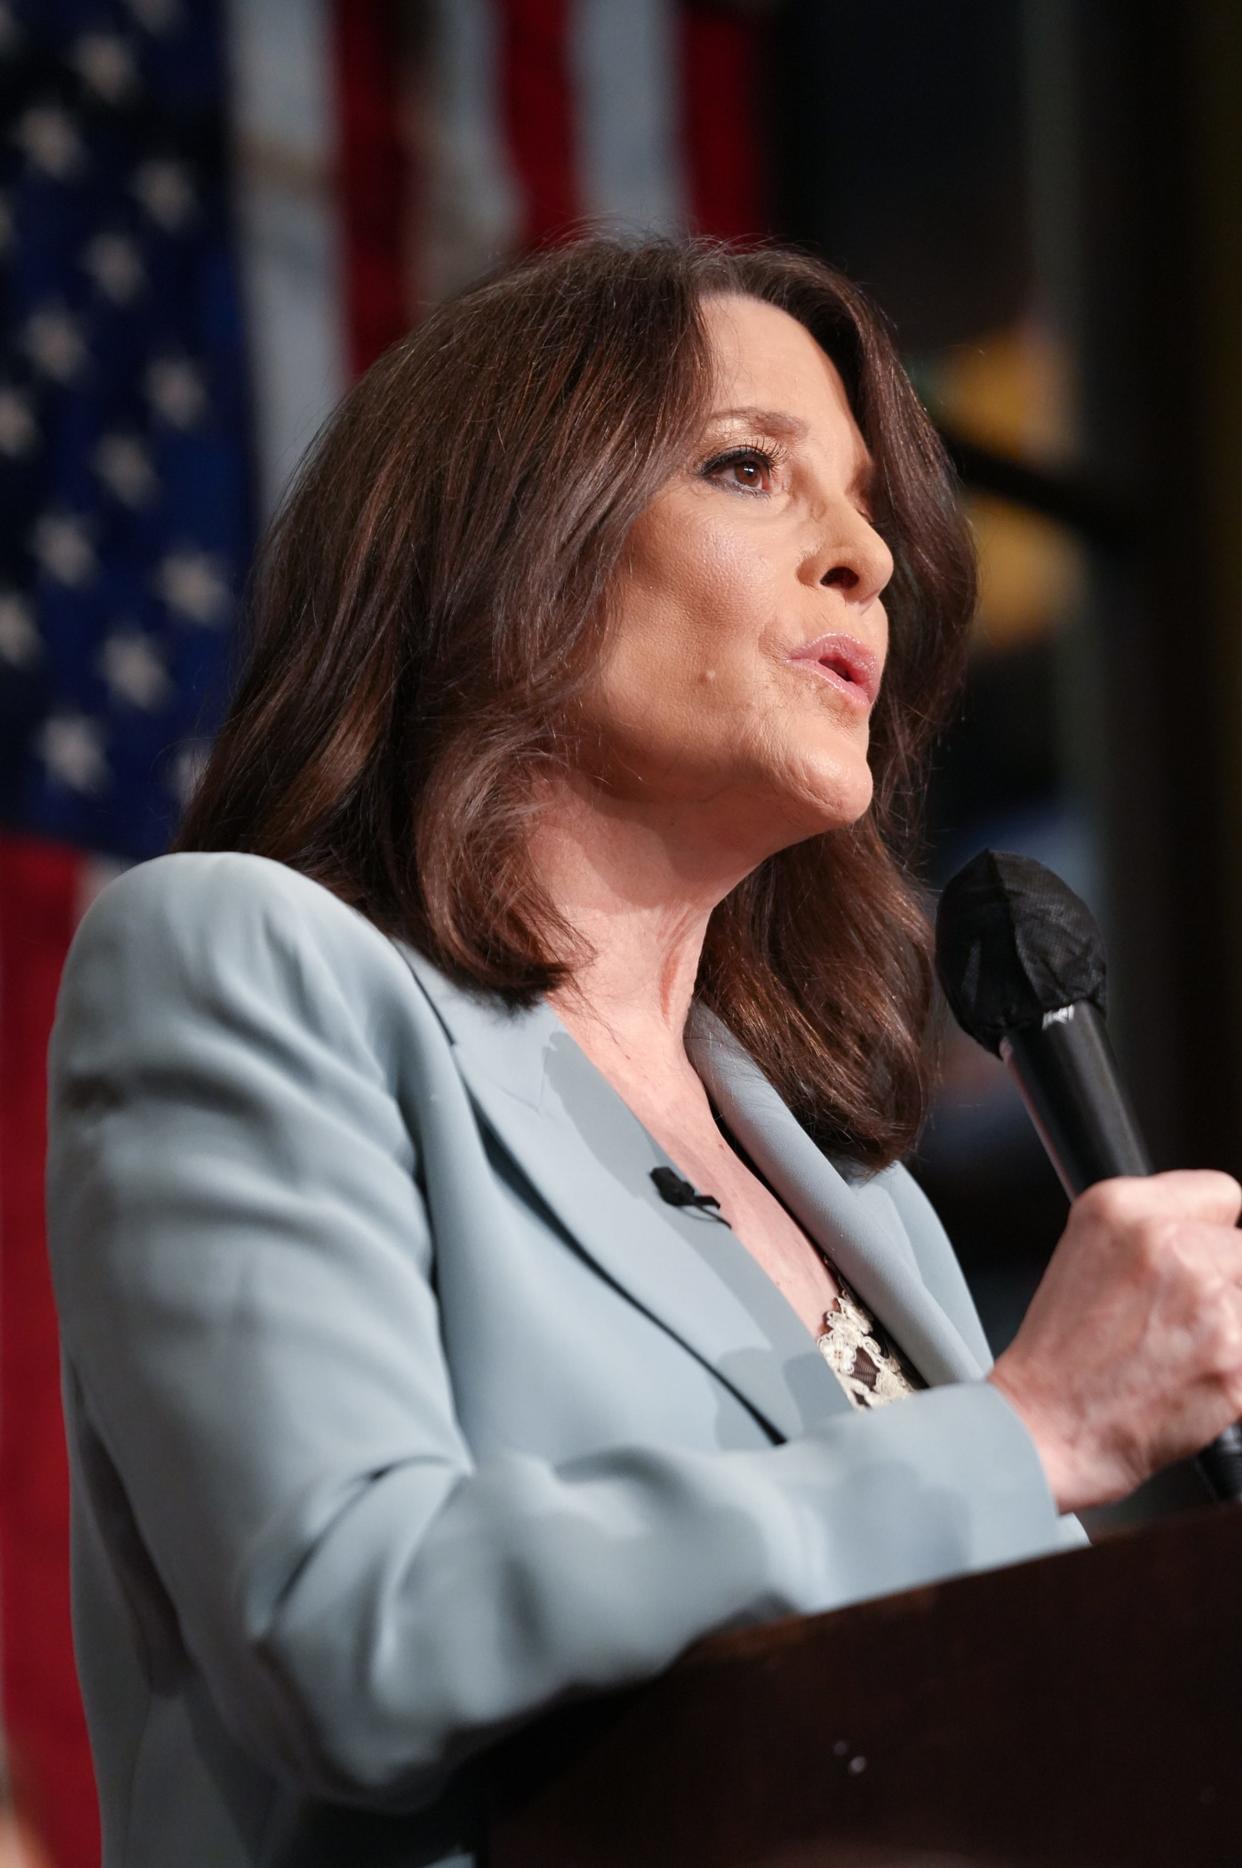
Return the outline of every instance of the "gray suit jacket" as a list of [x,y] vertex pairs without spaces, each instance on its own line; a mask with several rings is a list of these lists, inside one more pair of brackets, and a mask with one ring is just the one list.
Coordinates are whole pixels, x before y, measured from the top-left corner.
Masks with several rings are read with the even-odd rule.
[[687,1042],[727,1123],[933,1387],[874,1414],[855,1413],[794,1313],[735,1235],[708,1214],[663,1204],[649,1174],[666,1157],[546,1003],[516,1014],[453,985],[427,960],[288,867],[241,853],[167,855],[131,868],[106,888],[80,924],[64,973],[50,1050],[48,1209],[72,1469],[75,1639],[100,1788],[107,1868],[303,1868],[473,1862],[489,1743],[556,1702],[652,1676],[708,1631],[820,1610],[1085,1541],[1075,1519],[1059,1519],[1029,1433],[984,1375],[990,1352],[956,1260],[930,1205],[900,1166],[866,1180],[822,1155],[724,1025],[698,1006]]

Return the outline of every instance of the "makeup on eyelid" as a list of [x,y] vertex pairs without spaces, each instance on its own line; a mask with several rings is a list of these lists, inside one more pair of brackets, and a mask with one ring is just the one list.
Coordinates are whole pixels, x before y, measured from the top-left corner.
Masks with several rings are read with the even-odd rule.
[[[789,449],[778,440],[753,436],[719,452],[713,452],[694,470],[699,477],[709,481],[730,467],[746,464],[751,460],[761,462],[769,476],[788,461]],[[869,506],[875,497],[876,468],[873,461],[869,461],[855,475],[848,491],[848,497],[862,496]],[[883,537],[887,536],[885,527],[872,512],[855,507],[860,517]],[[770,489],[753,486],[742,486],[735,483],[729,489],[756,497],[764,497]],[[780,416],[777,420],[793,432],[796,418]],[[799,435],[805,434],[805,424],[798,423],[797,428]]]

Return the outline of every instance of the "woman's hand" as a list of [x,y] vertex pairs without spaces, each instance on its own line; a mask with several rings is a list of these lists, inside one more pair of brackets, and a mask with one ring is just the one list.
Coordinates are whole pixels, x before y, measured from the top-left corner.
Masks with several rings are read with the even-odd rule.
[[1242,1187],[1232,1176],[1212,1170],[1180,1170],[1139,1178],[1115,1178],[1095,1184],[1073,1202],[1067,1226],[1012,1345],[1001,1355],[988,1377],[1018,1412],[1034,1438],[1060,1512],[1117,1501],[1163,1465],[1198,1451],[1242,1414],[1242,1233],[1234,1228],[1242,1207]]

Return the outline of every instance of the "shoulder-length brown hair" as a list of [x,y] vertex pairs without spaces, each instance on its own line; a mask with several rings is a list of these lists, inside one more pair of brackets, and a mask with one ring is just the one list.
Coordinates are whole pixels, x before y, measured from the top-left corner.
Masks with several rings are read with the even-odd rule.
[[957,682],[974,596],[974,556],[943,449],[902,368],[883,320],[858,287],[820,260],[786,248],[593,233],[506,264],[435,310],[369,369],[318,434],[262,544],[248,591],[242,661],[209,759],[171,849],[252,851],[295,867],[428,956],[457,981],[523,1006],[571,979],[590,948],[546,896],[523,835],[539,778],[568,767],[574,704],[597,670],[613,616],[607,598],[632,522],[694,448],[709,406],[712,357],[699,312],[705,295],[741,292],[785,309],[808,328],[840,369],[858,425],[878,466],[879,520],[894,551],[889,661],[872,725],[873,806],[856,826],[809,838],[766,859],[716,907],[708,926],[696,990],[734,1032],[821,1147],[876,1169],[910,1149],[926,1114],[931,934],[912,878],[923,756]]

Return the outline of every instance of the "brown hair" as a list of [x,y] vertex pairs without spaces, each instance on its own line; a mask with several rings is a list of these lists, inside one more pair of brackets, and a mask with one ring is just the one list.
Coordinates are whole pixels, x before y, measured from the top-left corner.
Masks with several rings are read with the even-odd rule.
[[611,616],[606,598],[631,525],[697,441],[711,389],[711,354],[698,309],[703,296],[741,292],[785,309],[806,326],[836,363],[877,469],[878,520],[894,552],[889,661],[872,724],[873,805],[856,825],[808,839],[768,857],[717,906],[708,923],[696,991],[733,1031],[820,1146],[877,1169],[910,1148],[925,1116],[929,1077],[930,931],[913,879],[923,755],[957,684],[975,592],[974,556],[943,449],[902,368],[881,316],[858,287],[820,260],[787,248],[593,233],[504,265],[433,311],[360,379],[317,436],[263,542],[249,588],[242,662],[206,767],[171,849],[243,849],[292,865],[425,954],[458,982],[524,1006],[571,979],[589,949],[544,893],[522,834],[538,777],[567,769],[574,704],[597,670]]

